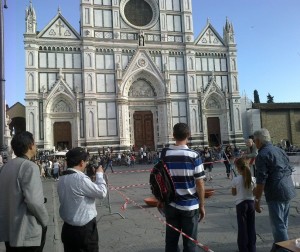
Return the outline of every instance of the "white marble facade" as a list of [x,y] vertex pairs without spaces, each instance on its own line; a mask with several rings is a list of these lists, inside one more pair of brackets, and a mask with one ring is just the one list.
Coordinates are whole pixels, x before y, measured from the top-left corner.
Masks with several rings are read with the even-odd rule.
[[[26,60],[26,129],[32,132],[40,149],[56,149],[59,142],[68,143],[68,147],[82,146],[92,151],[104,146],[112,146],[117,149],[127,149],[139,142],[136,135],[140,134],[153,143],[151,148],[159,148],[172,142],[172,126],[179,121],[189,123],[192,133],[192,138],[190,142],[192,146],[204,146],[214,143],[213,134],[220,143],[243,143],[240,107],[240,98],[238,78],[236,45],[234,39],[233,25],[226,19],[222,38],[209,21],[200,34],[194,39],[191,0],[81,0],[80,15],[81,31],[76,31],[63,16],[60,9],[57,14],[38,34],[36,26],[38,17],[31,2],[26,12],[25,50]],[[55,128],[57,124],[71,126],[65,136],[61,136],[59,128]],[[143,127],[137,128],[138,122],[136,117],[139,112],[144,116]],[[210,124],[211,117],[215,123]]]

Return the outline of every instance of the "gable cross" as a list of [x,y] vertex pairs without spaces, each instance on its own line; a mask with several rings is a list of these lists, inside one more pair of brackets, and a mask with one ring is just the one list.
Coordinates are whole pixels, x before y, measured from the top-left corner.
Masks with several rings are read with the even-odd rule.
[[209,37],[209,43],[213,42],[211,41],[213,36],[214,36],[214,33],[209,29],[206,35]]
[[62,35],[61,28],[64,27],[64,26],[61,21],[60,19],[58,22],[58,24],[56,24],[56,27],[60,28],[59,29],[59,36],[61,36]]

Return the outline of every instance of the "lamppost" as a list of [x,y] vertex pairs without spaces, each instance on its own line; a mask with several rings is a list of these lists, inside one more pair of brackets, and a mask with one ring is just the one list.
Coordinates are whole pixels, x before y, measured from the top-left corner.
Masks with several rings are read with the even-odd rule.
[[3,7],[7,8],[6,1],[7,0],[4,0],[4,7],[3,5],[3,1],[1,0],[0,1],[0,78],[1,82],[0,91],[0,138],[0,151],[2,152],[6,150],[7,146],[6,147],[4,142],[5,128],[5,123],[6,119],[5,114],[5,79],[4,58],[4,26]]

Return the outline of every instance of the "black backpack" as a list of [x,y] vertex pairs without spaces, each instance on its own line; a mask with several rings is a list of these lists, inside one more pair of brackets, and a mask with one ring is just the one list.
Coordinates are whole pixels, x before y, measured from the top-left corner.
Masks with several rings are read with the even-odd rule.
[[164,161],[160,160],[153,168],[150,173],[150,187],[153,195],[161,202],[168,204],[176,199],[176,192],[174,184],[172,178],[168,169]]

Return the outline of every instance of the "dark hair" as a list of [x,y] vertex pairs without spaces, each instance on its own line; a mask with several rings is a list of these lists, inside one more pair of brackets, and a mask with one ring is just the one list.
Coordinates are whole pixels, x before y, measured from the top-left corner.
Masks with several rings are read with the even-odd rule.
[[21,157],[26,154],[28,150],[34,143],[33,134],[27,131],[25,131],[16,134],[11,141],[11,146],[14,152],[17,157]]
[[173,135],[175,139],[175,140],[182,141],[188,138],[189,136],[190,138],[190,130],[187,124],[185,123],[178,123],[173,126]]
[[66,159],[67,165],[70,169],[71,168],[80,164],[81,161],[86,161],[88,158],[88,154],[83,148],[79,147],[76,147],[70,150],[66,153]]

